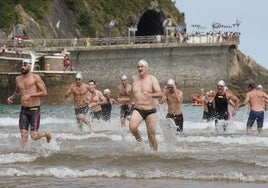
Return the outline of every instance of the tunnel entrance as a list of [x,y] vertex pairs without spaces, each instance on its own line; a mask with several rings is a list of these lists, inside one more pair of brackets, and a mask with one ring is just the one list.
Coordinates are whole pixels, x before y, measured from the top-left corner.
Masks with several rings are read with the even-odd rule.
[[158,35],[162,35],[164,34],[163,23],[166,18],[163,12],[159,10],[149,10],[145,12],[140,19],[139,24],[138,22],[136,36],[147,36]]

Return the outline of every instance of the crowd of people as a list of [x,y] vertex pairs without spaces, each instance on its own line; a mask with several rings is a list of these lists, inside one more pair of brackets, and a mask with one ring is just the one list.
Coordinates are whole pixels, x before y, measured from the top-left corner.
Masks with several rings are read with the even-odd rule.
[[[83,132],[83,125],[88,126],[89,130],[93,132],[93,125],[101,121],[110,121],[111,117],[112,106],[117,105],[120,109],[120,121],[122,127],[126,127],[126,122],[129,121],[129,129],[136,140],[137,144],[133,150],[138,151],[140,148],[143,140],[140,134],[139,129],[140,124],[144,121],[146,125],[149,143],[154,151],[158,151],[158,143],[156,137],[157,107],[162,104],[167,103],[167,112],[166,117],[173,120],[178,132],[183,132],[183,91],[177,88],[175,80],[170,78],[162,89],[157,78],[149,73],[149,64],[147,60],[142,59],[137,62],[137,74],[132,76],[131,85],[128,81],[127,75],[122,75],[120,85],[117,86],[119,95],[116,99],[111,97],[111,91],[107,88],[102,92],[96,88],[96,83],[93,79],[86,83],[83,82],[83,77],[81,73],[75,74],[75,82],[71,84],[64,97],[66,98],[73,94],[74,104],[74,110],[79,129]],[[224,81],[220,80],[217,84],[217,90],[205,92],[205,89],[201,89],[201,95],[198,100],[204,105],[203,119],[207,121],[214,121],[216,132],[220,129],[224,131],[227,129],[230,116],[234,116],[239,109],[248,104],[248,111],[249,115],[247,123],[247,133],[251,133],[253,124],[256,120],[259,135],[262,135],[262,130],[264,119],[264,111],[268,98],[261,85],[250,84],[249,89],[243,102],[228,89]],[[46,96],[47,92],[45,84],[40,76],[30,71],[31,63],[29,60],[23,60],[21,67],[21,75],[16,77],[16,88],[14,93],[7,100],[8,104],[12,104],[16,96],[20,96],[21,104],[21,110],[19,118],[19,125],[23,146],[26,145],[28,138],[28,131],[30,127],[30,137],[34,140],[38,140],[45,137],[49,143],[53,135],[48,131],[38,132],[40,121],[40,97]],[[89,112],[92,114],[93,122],[88,121]],[[233,106],[233,112],[229,112],[229,106]]]

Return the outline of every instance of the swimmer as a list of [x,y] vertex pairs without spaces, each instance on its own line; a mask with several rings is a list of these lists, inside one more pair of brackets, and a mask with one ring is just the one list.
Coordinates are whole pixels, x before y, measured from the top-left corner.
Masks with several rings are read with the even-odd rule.
[[164,88],[163,95],[162,99],[160,99],[160,104],[162,104],[165,102],[167,103],[168,109],[168,113],[166,114],[166,118],[168,118],[172,119],[177,127],[177,132],[182,132],[183,130],[183,115],[182,110],[183,96],[183,92],[180,90],[176,88],[175,82],[173,79],[169,79],[167,82],[167,84]]
[[138,142],[134,150],[134,151],[138,151],[141,147],[142,139],[138,129],[142,121],[145,121],[148,136],[149,144],[153,149],[154,151],[158,151],[158,144],[156,138],[156,122],[157,118],[156,111],[156,106],[157,104],[155,99],[162,98],[162,92],[158,80],[153,75],[149,74],[149,68],[147,60],[141,60],[137,62],[138,75],[132,76],[132,91],[133,101],[135,101],[135,105],[134,109],[130,118],[130,123],[129,127],[131,132],[137,141]]
[[131,112],[131,94],[132,88],[131,84],[128,83],[128,77],[125,75],[124,74],[121,78],[121,83],[118,87],[119,96],[117,99],[120,104],[120,116],[121,126],[124,127],[126,126],[126,118],[127,120],[130,116]]
[[36,74],[31,72],[31,68],[32,62],[28,59],[22,60],[21,69],[21,75],[16,77],[16,87],[15,91],[7,100],[8,104],[12,104],[16,96],[20,96],[21,110],[19,118],[19,126],[21,135],[22,147],[26,146],[28,139],[28,132],[30,128],[30,136],[32,140],[38,140],[45,137],[48,144],[51,140],[52,136],[50,131],[46,131],[38,132],[40,124],[40,104],[41,106],[40,97],[47,96],[47,91],[46,86],[40,76]]
[[93,131],[92,126],[89,122],[86,117],[88,113],[89,109],[87,101],[87,94],[90,89],[89,85],[86,84],[82,82],[82,75],[81,73],[77,73],[75,77],[75,83],[71,84],[71,85],[65,94],[65,98],[69,97],[72,93],[73,94],[75,109],[75,113],[77,121],[80,131],[83,131],[83,123],[87,125],[88,126],[90,131]]

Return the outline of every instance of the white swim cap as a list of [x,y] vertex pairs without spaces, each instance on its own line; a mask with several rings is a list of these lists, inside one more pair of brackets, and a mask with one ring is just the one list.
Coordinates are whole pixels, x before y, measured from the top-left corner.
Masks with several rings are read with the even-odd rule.
[[148,61],[142,59],[138,61],[138,64],[141,64],[147,67],[148,67]]
[[78,79],[82,79],[82,74],[80,72],[76,74],[75,78]]
[[261,85],[259,85],[255,88],[259,89],[263,89],[263,86]]
[[222,80],[221,80],[216,84],[219,86],[225,86],[225,82]]
[[173,79],[169,79],[167,82],[167,85],[175,85],[175,81]]
[[121,80],[127,80],[129,78],[125,75],[124,74],[121,78]]
[[109,89],[105,89],[103,92],[104,95],[110,93],[110,90]]
[[31,64],[31,59],[23,59],[22,62],[24,64],[31,65],[32,63]]

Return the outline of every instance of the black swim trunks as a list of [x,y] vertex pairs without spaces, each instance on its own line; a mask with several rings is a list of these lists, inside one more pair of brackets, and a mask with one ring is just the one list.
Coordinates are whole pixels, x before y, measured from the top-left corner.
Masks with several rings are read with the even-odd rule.
[[155,109],[146,110],[142,110],[135,108],[133,109],[137,111],[138,111],[142,117],[144,121],[147,117],[148,116],[151,114],[155,113],[158,111],[154,108]]
[[121,118],[125,118],[130,115],[130,109],[128,105],[122,105],[121,108],[120,112],[120,116]]
[[75,115],[84,114],[86,114],[88,112],[89,108],[88,106],[84,106],[84,107],[75,108]]
[[178,132],[182,132],[183,130],[183,116],[182,114],[174,115],[170,113],[167,113],[166,118],[170,118],[174,120],[176,127],[177,125],[177,130]]
[[19,118],[19,125],[20,129],[29,130],[29,125],[30,127],[30,131],[38,131],[40,123],[40,106],[32,107],[23,107],[22,105]]

